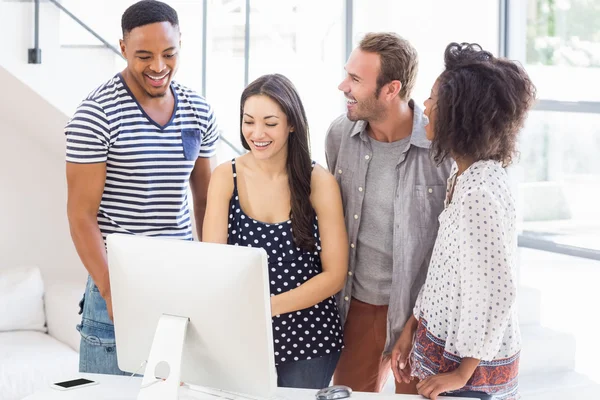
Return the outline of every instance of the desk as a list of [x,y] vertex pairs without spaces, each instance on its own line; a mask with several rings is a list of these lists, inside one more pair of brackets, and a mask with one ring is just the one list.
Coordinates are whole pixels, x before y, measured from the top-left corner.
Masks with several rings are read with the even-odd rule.
[[[90,374],[79,374],[84,378],[99,382],[97,385],[64,391],[60,391],[49,387],[25,398],[25,400],[136,400],[141,383],[141,378],[133,377]],[[276,395],[282,400],[314,400],[316,390],[310,389],[278,388]],[[403,395],[354,392],[351,399],[356,400],[423,400],[423,397],[416,395]],[[180,389],[179,400],[218,400],[218,398],[189,388],[185,386]],[[462,398],[447,398],[455,400],[459,400]],[[463,398],[463,400],[473,400]]]

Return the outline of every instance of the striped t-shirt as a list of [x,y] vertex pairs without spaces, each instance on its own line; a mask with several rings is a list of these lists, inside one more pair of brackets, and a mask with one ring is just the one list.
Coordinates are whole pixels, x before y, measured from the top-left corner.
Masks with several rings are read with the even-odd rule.
[[217,125],[211,108],[204,99],[188,88],[173,82],[171,88],[175,102],[172,118],[165,126],[161,126],[150,118],[138,103],[121,75],[117,75],[91,93],[79,106],[76,112],[65,128],[67,142],[66,161],[73,163],[106,163],[106,181],[97,217],[104,240],[110,233],[121,233],[167,237],[192,240],[191,220],[188,202],[188,184],[191,172],[198,157],[210,157],[214,155],[218,138]]

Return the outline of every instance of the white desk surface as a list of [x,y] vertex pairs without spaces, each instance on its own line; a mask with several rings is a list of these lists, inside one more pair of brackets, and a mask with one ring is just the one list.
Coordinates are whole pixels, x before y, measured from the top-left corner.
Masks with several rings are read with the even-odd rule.
[[[74,376],[70,379],[81,377],[100,382],[96,385],[64,391],[60,391],[49,387],[25,398],[25,400],[136,400],[141,383],[141,378],[133,377],[90,374],[81,374],[78,376]],[[314,400],[316,391],[312,389],[302,389],[278,388],[276,395],[282,400]],[[417,395],[403,395],[354,392],[351,399],[360,400],[415,400],[424,398]],[[193,390],[185,386],[180,389],[179,400],[218,400],[214,396]],[[459,400],[462,398],[447,398],[455,400]]]

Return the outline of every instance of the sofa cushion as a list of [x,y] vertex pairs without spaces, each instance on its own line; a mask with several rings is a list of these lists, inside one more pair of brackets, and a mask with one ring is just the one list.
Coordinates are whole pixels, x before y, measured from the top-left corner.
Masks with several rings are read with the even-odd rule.
[[63,279],[59,281],[45,280],[45,308],[48,332],[51,336],[68,345],[74,350],[79,351],[79,346],[81,337],[75,326],[81,323],[81,316],[77,313],[81,310],[79,305],[84,293],[86,281],[77,279]]
[[0,400],[14,400],[21,399],[43,388],[54,382],[71,379],[78,375],[78,354],[68,346],[58,341],[47,334],[33,331],[21,331],[19,332],[0,332],[0,384]]
[[18,268],[0,269],[0,309],[2,312],[0,315],[0,332],[23,330],[30,330],[46,332],[45,318],[43,297],[44,293],[44,287],[40,271],[37,267],[18,267]]

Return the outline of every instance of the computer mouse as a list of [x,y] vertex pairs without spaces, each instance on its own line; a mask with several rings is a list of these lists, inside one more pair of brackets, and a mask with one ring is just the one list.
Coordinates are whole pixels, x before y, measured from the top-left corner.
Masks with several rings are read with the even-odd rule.
[[349,398],[352,393],[352,389],[349,387],[341,385],[335,385],[330,387],[324,388],[320,390],[316,393],[316,400],[333,400]]

